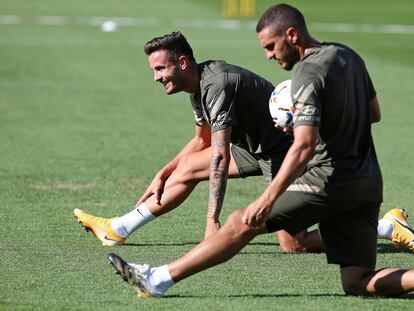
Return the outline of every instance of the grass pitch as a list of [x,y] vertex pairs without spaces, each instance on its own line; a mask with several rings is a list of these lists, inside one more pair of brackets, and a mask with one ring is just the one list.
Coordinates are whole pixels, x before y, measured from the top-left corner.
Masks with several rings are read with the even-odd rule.
[[[159,265],[175,259],[196,245],[203,238],[208,186],[202,183],[181,207],[135,233],[122,248],[104,248],[89,234],[84,233],[72,217],[72,210],[77,207],[102,216],[120,215],[130,210],[157,170],[170,159],[193,134],[193,116],[186,93],[165,97],[162,88],[154,83],[142,47],[147,40],[174,30],[182,30],[192,44],[197,60],[222,59],[251,69],[276,83],[290,76],[275,64],[265,60],[254,31],[245,20],[235,29],[219,28],[217,20],[222,18],[220,1],[99,1],[5,0],[1,2],[0,47],[0,212],[2,224],[0,228],[0,310],[216,310],[334,310],[411,310],[412,295],[405,299],[365,299],[344,296],[340,286],[338,267],[326,265],[324,254],[284,255],[271,235],[259,237],[231,261],[183,281],[171,289],[166,299],[138,301],[132,288],[113,275],[106,258],[107,252],[116,252],[128,260]],[[351,1],[339,5],[329,1],[291,1],[304,12],[312,32],[318,40],[347,43],[364,57],[376,87],[382,108],[383,121],[373,127],[375,141],[384,176],[384,202],[382,212],[394,207],[402,207],[414,216],[412,187],[414,183],[412,158],[414,147],[413,133],[414,101],[412,83],[414,44],[412,26],[400,27],[398,33],[388,33],[383,25],[409,25],[412,21],[412,1]],[[223,210],[222,222],[233,209],[245,206],[258,195],[265,185],[261,177],[230,181]],[[378,266],[413,267],[413,254],[395,248],[388,241],[380,241],[378,247]],[[101,33],[96,17],[134,17],[134,26],[123,25],[114,33]],[[257,1],[258,16],[270,5],[271,1]],[[354,25],[355,32],[335,30],[337,24]]]

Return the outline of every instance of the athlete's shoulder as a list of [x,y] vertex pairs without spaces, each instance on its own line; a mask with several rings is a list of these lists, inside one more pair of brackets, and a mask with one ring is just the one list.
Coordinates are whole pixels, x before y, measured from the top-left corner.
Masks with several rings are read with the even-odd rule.
[[229,64],[222,60],[208,60],[198,64],[199,68],[200,74],[202,78],[206,78],[229,71]]
[[235,89],[241,85],[251,91],[257,89],[261,91],[265,90],[270,93],[274,88],[272,83],[255,73],[249,70],[239,66],[225,62],[225,61],[210,60],[199,64],[200,68],[200,73],[201,83],[200,83],[202,90],[209,90],[214,93],[217,93],[226,88],[231,88]]
[[324,79],[335,71],[341,71],[347,66],[351,59],[354,59],[359,56],[351,49],[345,45],[333,42],[323,42],[317,46],[307,49],[303,58],[298,63],[293,76],[297,79],[308,79],[311,77],[315,79]]
[[209,60],[203,62],[199,64],[199,70],[202,78],[206,78],[211,76],[223,74],[231,74],[245,76],[258,76],[257,74],[247,69],[240,66],[228,63],[223,60]]
[[348,61],[357,59],[362,62],[362,59],[354,50],[347,46],[343,44],[334,42],[323,42],[315,47],[311,48],[307,50],[303,59],[299,62],[299,66],[302,65],[306,66],[310,63],[317,64],[323,67],[328,67],[333,63],[338,63],[341,65],[345,65]]

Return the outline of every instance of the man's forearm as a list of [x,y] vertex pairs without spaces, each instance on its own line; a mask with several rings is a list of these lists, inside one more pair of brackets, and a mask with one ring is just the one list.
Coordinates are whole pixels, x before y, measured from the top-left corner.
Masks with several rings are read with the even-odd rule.
[[[293,181],[303,173],[309,161],[313,156],[316,144],[317,131],[317,127],[305,127],[305,126],[298,129],[296,134],[294,143],[290,148],[277,174],[269,186],[262,195],[270,202],[274,202],[287,188]],[[304,134],[305,139],[297,138],[298,134]]]
[[225,129],[212,134],[212,156],[210,168],[210,185],[207,217],[217,220],[221,211],[226,190],[228,175],[228,170],[230,159],[230,153],[229,149],[230,139],[230,129]]

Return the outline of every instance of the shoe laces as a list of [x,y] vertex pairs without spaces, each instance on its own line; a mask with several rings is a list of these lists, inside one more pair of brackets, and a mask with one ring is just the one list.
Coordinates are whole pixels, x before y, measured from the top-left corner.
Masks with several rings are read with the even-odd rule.
[[140,275],[141,273],[141,277],[145,277],[146,278],[150,271],[151,267],[147,264],[140,265],[138,264],[132,263],[128,263],[129,266],[133,267],[135,271],[139,272]]
[[399,209],[400,212],[404,218],[404,222],[405,221],[408,219],[408,215],[406,211],[404,210],[406,209]]
[[137,283],[134,283],[142,290],[140,291],[146,292],[153,293],[153,290],[151,284],[150,285],[151,268],[148,264],[140,265],[132,263],[128,263],[129,267],[130,265],[130,270],[134,275]]
[[92,220],[93,219],[98,222],[106,226],[109,226],[109,222],[108,219],[100,217],[94,216],[92,216]]

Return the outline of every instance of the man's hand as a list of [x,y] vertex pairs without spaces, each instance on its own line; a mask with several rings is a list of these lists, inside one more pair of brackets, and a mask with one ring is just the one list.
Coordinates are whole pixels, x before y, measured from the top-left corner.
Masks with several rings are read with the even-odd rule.
[[292,127],[288,127],[284,128],[280,126],[274,122],[274,127],[280,130],[289,135],[293,136],[293,134],[294,132]]
[[165,181],[166,183],[167,178],[162,177],[162,174],[157,174],[154,178],[150,185],[149,185],[147,189],[141,197],[136,204],[136,208],[137,207],[146,200],[153,195],[154,195],[154,199],[156,200],[157,204],[161,204],[161,198],[164,191]]
[[270,213],[272,209],[273,205],[268,199],[261,196],[249,205],[246,209],[244,214],[242,218],[242,222],[247,225],[251,227],[258,227],[262,226]]
[[220,229],[221,225],[219,220],[208,217],[207,220],[206,225],[205,236],[204,238],[206,239],[212,236],[213,235]]

